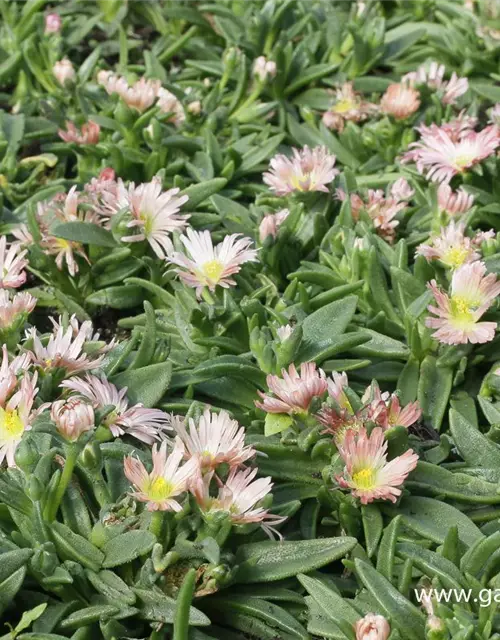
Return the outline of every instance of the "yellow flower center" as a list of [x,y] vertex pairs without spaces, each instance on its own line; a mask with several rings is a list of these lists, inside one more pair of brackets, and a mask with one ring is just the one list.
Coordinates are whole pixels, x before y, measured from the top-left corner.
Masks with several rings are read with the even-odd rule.
[[457,155],[454,163],[457,170],[461,172],[465,170],[474,160],[476,156],[472,153],[463,152],[463,153]]
[[463,264],[469,253],[468,249],[463,246],[457,246],[451,248],[447,250],[443,256],[443,262],[448,265],[455,268],[460,266]]
[[353,109],[357,109],[357,105],[351,100],[347,99],[343,99],[334,104],[331,110],[336,113],[345,113]]
[[456,324],[462,325],[469,324],[474,322],[473,313],[472,313],[474,305],[471,301],[464,298],[457,296],[451,297],[451,305],[452,309],[453,319]]
[[149,482],[149,483],[144,493],[148,496],[149,500],[159,502],[163,500],[167,499],[171,496],[173,489],[172,483],[167,482],[164,478],[160,476]]
[[212,282],[217,283],[220,279],[224,270],[224,265],[218,260],[214,259],[203,264],[202,269],[203,274],[206,278]]
[[375,486],[375,482],[374,478],[373,469],[369,468],[365,468],[353,474],[352,479],[357,489],[367,490],[371,489]]
[[7,411],[0,407],[0,439],[5,440],[19,440],[24,431],[24,425],[16,410]]
[[153,220],[149,212],[143,211],[141,211],[139,215],[140,220],[144,223],[143,230],[145,236],[147,236],[151,234],[153,225]]

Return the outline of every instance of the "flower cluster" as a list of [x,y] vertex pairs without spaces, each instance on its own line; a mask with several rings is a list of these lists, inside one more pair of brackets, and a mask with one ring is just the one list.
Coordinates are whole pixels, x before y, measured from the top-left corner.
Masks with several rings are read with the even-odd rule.
[[104,88],[109,95],[117,94],[130,108],[142,113],[151,107],[156,103],[162,113],[169,114],[169,120],[177,126],[179,126],[185,121],[185,114],[182,104],[174,94],[162,87],[160,80],[150,80],[143,77],[131,84],[123,76],[119,76],[110,71],[103,70],[98,73],[97,80]]
[[[148,510],[182,511],[181,497],[188,493],[192,494],[203,518],[208,522],[220,516],[226,517],[234,525],[259,524],[271,538],[272,534],[281,535],[273,528],[287,519],[271,514],[261,503],[271,491],[273,484],[270,477],[255,479],[258,469],[243,466],[255,456],[256,452],[251,446],[245,445],[245,429],[232,420],[227,412],[212,413],[207,408],[197,423],[191,418],[186,421],[178,416],[172,416],[170,424],[176,435],[174,445],[170,452],[166,440],[159,447],[155,444],[152,451],[153,469],[149,473],[138,457],[127,456],[124,463],[125,475],[134,487],[133,497],[145,503]],[[225,476],[225,482],[219,477],[222,472]]]
[[[282,378],[272,375],[267,376],[267,383],[273,395],[260,393],[262,401],[257,401],[255,406],[269,413],[286,414],[304,419],[312,413],[318,422],[325,427],[324,433],[331,434],[345,465],[344,474],[336,478],[340,486],[351,489],[354,496],[359,497],[362,503],[366,504],[376,499],[387,499],[395,502],[401,491],[399,487],[416,465],[419,457],[411,450],[387,463],[387,443],[384,438],[384,432],[394,426],[410,427],[421,418],[421,410],[417,402],[410,403],[403,408],[396,394],[381,393],[377,385],[373,384],[366,389],[358,408],[354,409],[350,397],[347,393],[348,385],[347,374],[334,372],[328,380],[325,373],[313,363],[302,363],[299,374],[293,364],[286,370],[282,370]],[[313,404],[324,399],[325,395],[329,397],[315,412]],[[374,427],[370,435],[367,426]]]

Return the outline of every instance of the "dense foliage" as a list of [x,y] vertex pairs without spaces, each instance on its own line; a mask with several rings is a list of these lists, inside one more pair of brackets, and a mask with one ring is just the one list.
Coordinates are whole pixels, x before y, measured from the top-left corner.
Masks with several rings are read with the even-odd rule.
[[[0,6],[0,330],[3,346],[0,379],[0,632],[5,640],[187,639],[500,640],[500,423],[499,247],[500,181],[500,7],[495,1],[409,0],[354,2],[330,0],[117,0],[1,1]],[[442,600],[441,589],[458,591]]]

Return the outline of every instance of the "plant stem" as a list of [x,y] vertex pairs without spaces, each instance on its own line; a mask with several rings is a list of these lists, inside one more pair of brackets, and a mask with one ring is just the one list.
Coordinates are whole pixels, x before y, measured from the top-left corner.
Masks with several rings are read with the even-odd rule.
[[71,480],[78,455],[78,450],[74,445],[70,444],[66,448],[66,459],[60,480],[51,503],[48,507],[47,512],[47,520],[52,521],[55,519],[60,505],[66,490]]

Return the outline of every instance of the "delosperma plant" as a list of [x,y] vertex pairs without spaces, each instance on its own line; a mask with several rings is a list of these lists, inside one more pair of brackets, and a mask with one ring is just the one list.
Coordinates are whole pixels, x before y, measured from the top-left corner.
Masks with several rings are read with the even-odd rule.
[[135,637],[153,640],[500,640],[500,340],[499,336],[500,8],[495,1],[182,0],[62,2],[4,0],[0,5],[0,634],[1,640],[116,640]]

